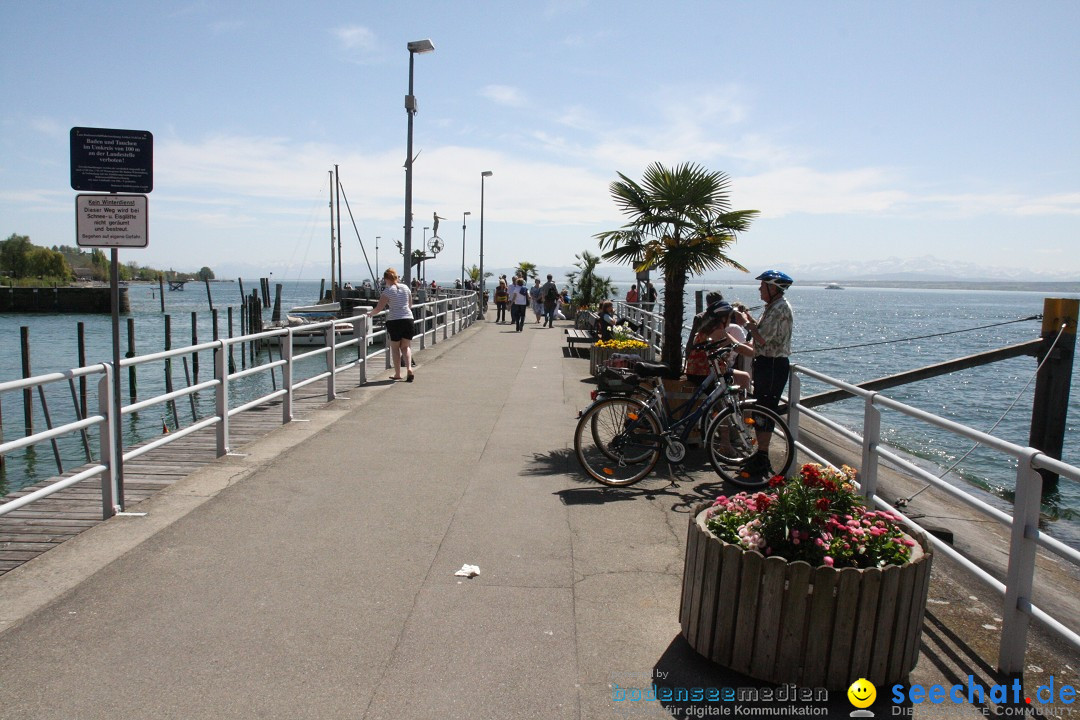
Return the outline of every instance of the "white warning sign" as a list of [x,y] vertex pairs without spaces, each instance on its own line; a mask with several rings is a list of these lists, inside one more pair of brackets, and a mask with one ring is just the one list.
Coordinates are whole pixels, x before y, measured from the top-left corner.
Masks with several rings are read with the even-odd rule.
[[102,194],[81,194],[76,196],[77,226],[77,246],[82,247],[131,247],[144,248],[148,246],[148,204],[146,195]]

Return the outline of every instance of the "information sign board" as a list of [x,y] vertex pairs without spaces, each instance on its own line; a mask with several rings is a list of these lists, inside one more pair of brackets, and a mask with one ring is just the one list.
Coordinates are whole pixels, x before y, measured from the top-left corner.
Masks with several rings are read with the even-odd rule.
[[148,193],[153,190],[153,135],[146,131],[73,127],[70,132],[71,188],[78,191]]
[[81,194],[76,196],[77,228],[77,246],[82,247],[104,248],[125,247],[144,248],[148,246],[148,204],[146,195],[96,194]]

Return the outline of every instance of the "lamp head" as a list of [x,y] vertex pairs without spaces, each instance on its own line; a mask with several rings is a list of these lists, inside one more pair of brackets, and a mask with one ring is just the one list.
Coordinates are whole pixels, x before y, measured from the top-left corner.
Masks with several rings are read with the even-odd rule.
[[471,211],[466,211],[465,210],[464,215],[467,215],[465,216],[471,215]]
[[435,47],[429,38],[424,40],[412,41],[407,44],[407,47],[410,53],[425,53],[434,51]]

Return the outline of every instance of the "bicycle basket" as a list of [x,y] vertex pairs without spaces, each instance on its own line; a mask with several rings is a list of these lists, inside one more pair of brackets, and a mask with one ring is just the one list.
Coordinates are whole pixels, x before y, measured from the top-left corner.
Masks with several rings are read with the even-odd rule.
[[631,371],[625,369],[609,367],[604,367],[601,371],[597,378],[599,388],[604,392],[608,394],[625,394],[630,392],[638,383],[638,377]]

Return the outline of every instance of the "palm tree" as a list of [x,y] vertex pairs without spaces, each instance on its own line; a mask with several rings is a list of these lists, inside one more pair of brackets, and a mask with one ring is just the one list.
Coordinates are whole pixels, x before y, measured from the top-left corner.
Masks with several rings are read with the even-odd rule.
[[629,221],[619,229],[596,234],[605,259],[632,264],[638,272],[655,268],[662,273],[664,281],[664,339],[661,358],[676,374],[682,370],[682,327],[684,308],[684,290],[688,277],[724,267],[748,271],[726,253],[736,239],[737,233],[746,231],[759,212],[755,210],[731,211],[728,192],[729,178],[725,173],[709,171],[696,164],[686,163],[669,169],[657,162],[647,168],[640,184],[618,172],[620,179],[610,185],[610,194]]
[[610,277],[602,277],[597,274],[596,270],[601,258],[585,250],[574,258],[579,261],[573,264],[580,270],[566,274],[573,290],[572,304],[576,308],[596,306],[601,302],[614,294],[614,285]]
[[537,272],[536,265],[530,262],[519,262],[516,272],[519,277],[535,279],[539,277]]

